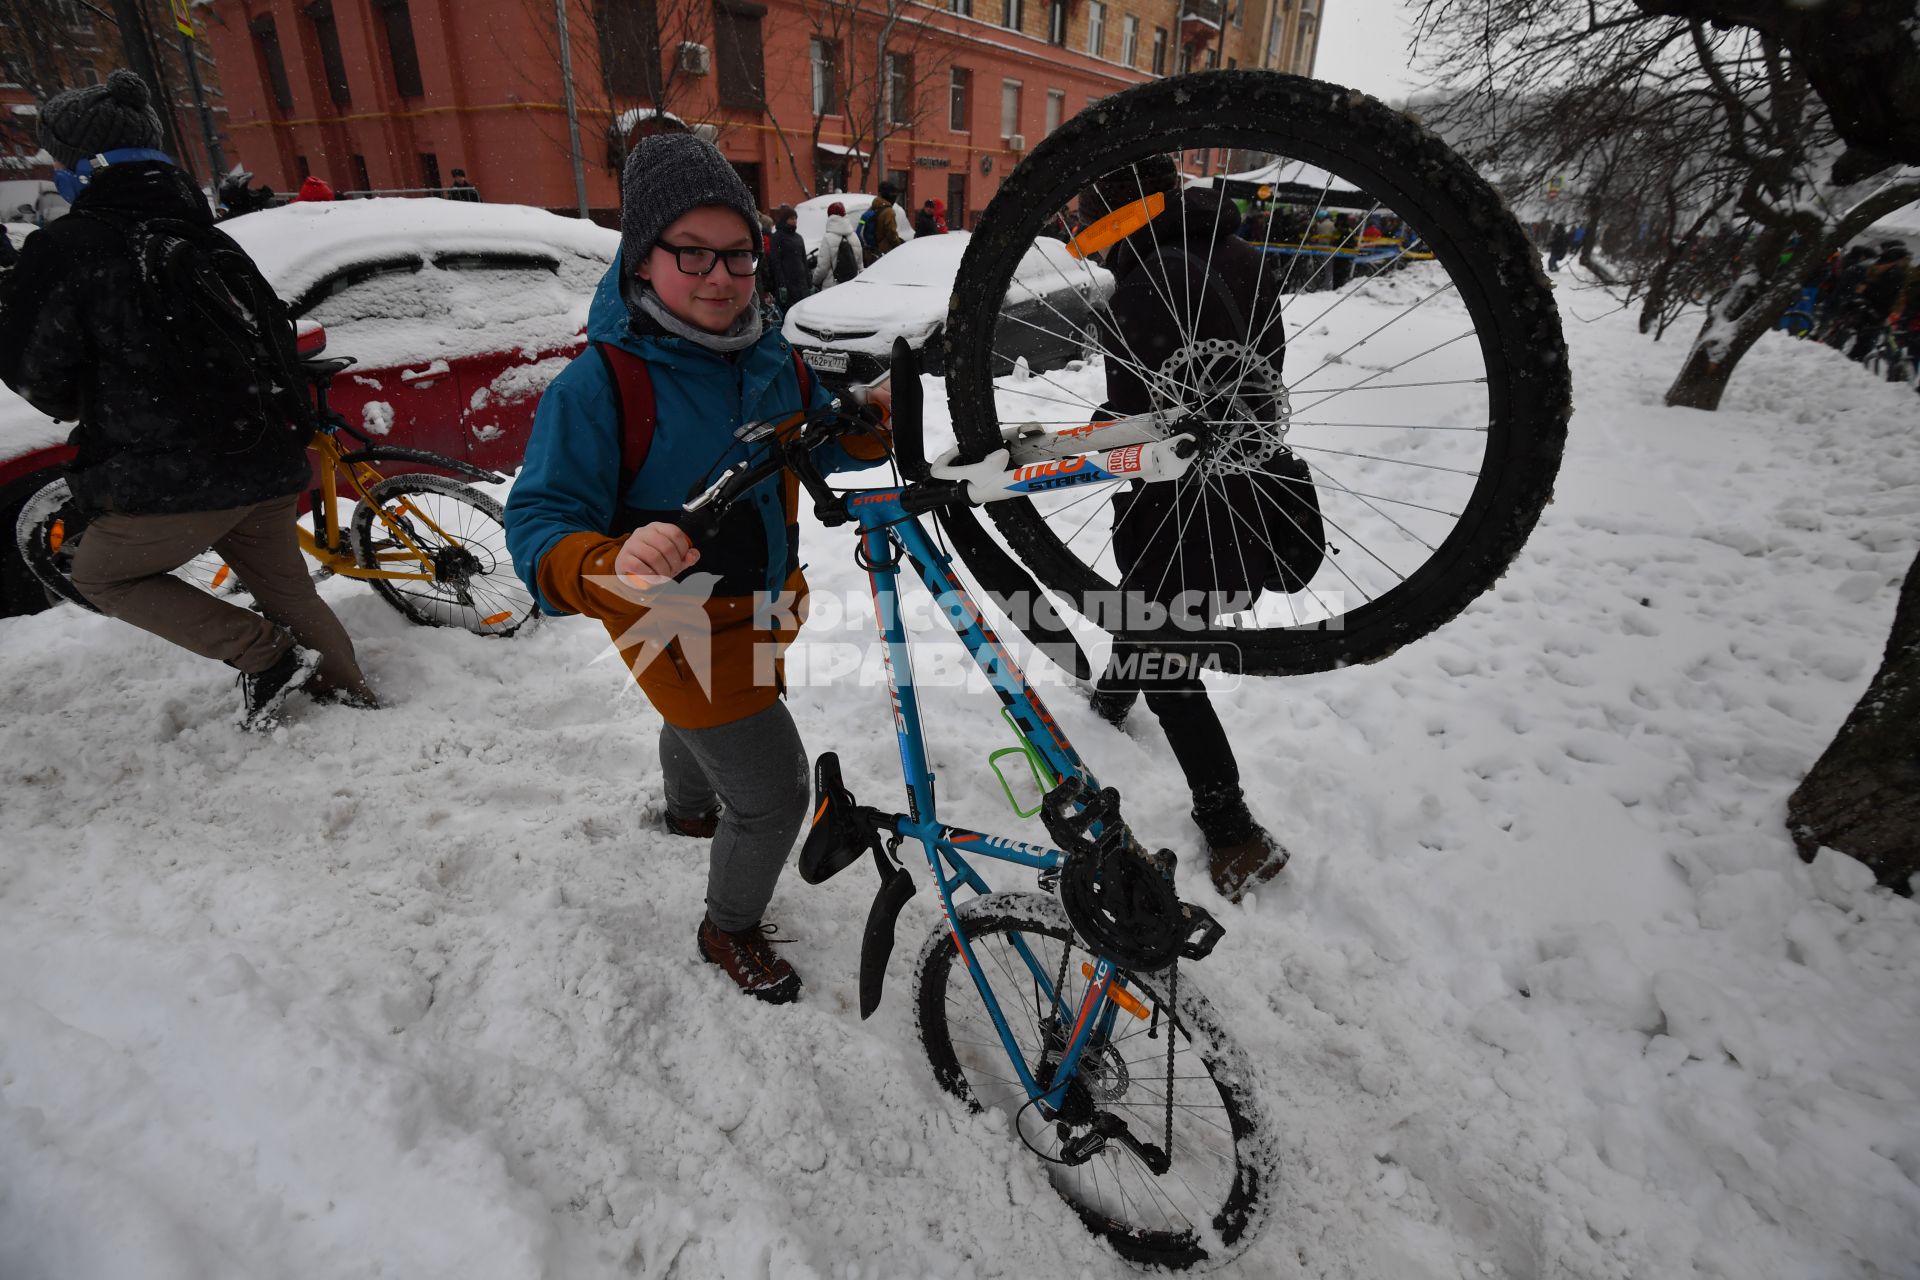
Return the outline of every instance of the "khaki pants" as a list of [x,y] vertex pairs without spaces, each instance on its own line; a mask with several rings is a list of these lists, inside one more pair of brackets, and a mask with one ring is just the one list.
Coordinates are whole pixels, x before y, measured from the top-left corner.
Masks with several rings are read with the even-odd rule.
[[[266,670],[296,642],[322,655],[312,690],[370,697],[347,632],[315,590],[297,539],[297,495],[220,511],[167,514],[102,513],[88,525],[74,556],[73,586],[105,615],[123,620],[203,656],[217,659],[249,675]],[[170,575],[174,570],[209,548],[221,555],[251,593],[265,616],[233,604]]]

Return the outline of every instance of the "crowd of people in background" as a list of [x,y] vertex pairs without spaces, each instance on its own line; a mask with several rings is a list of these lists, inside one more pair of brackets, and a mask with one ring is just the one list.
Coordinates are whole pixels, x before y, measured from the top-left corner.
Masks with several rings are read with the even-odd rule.
[[1905,357],[1888,362],[1888,378],[1912,381],[1914,368],[1920,365],[1920,270],[1903,240],[1891,239],[1874,244],[1857,244],[1833,254],[1806,279],[1806,301],[1814,316],[1813,333],[1857,362],[1865,362],[1883,341]]
[[[828,206],[826,223],[819,245],[809,251],[798,229],[798,210],[789,203],[760,214],[763,255],[760,276],[763,301],[788,309],[806,297],[854,278],[905,242],[900,230],[901,194],[893,182],[882,182],[870,205],[855,218],[849,216],[846,202],[837,200]],[[946,204],[941,199],[928,198],[912,216],[911,231],[915,238],[948,233]]]

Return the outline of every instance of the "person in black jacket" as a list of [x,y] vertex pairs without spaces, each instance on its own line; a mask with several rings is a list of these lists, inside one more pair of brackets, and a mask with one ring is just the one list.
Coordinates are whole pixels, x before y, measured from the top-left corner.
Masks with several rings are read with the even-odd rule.
[[468,178],[463,168],[454,168],[451,172],[451,186],[445,196],[451,200],[475,203],[483,202],[478,190]]
[[[1185,344],[1210,339],[1250,343],[1278,377],[1284,357],[1282,325],[1267,323],[1279,301],[1279,282],[1264,255],[1233,233],[1237,213],[1219,195],[1196,189],[1182,191],[1172,160],[1163,155],[1109,175],[1079,198],[1080,211],[1090,222],[1156,192],[1166,196],[1166,210],[1109,251],[1104,262],[1116,284],[1099,324],[1108,396],[1099,418],[1147,412],[1156,407],[1146,375],[1159,371]],[[1223,594],[1258,591],[1272,584],[1296,590],[1321,562],[1321,524],[1305,467],[1283,450],[1275,466],[1303,478],[1300,486],[1277,490],[1262,477],[1262,491],[1225,494],[1222,480],[1136,485],[1114,498],[1114,551],[1121,571],[1120,588],[1173,607],[1182,593]],[[1255,820],[1245,801],[1237,762],[1219,718],[1199,678],[1129,675],[1115,662],[1102,677],[1091,700],[1094,710],[1118,726],[1141,693],[1160,722],[1192,794],[1191,816],[1207,840],[1211,877],[1222,894],[1234,901],[1284,868],[1289,853]],[[1255,414],[1271,415],[1273,407],[1235,385]],[[1192,317],[1170,313],[1171,299],[1197,299]],[[1164,518],[1169,501],[1183,513],[1177,522]],[[1194,531],[1203,527],[1212,531],[1204,541]],[[1248,574],[1249,561],[1268,561]],[[1229,581],[1237,570],[1247,581]]]
[[[314,689],[360,704],[372,701],[345,630],[315,591],[296,537],[297,500],[310,479],[305,444],[310,411],[286,312],[240,247],[217,228],[199,190],[161,151],[162,127],[138,75],[118,69],[102,84],[59,94],[43,104],[40,140],[62,169],[56,180],[72,195],[73,213],[30,237],[0,299],[0,378],[43,413],[79,422],[70,439],[79,451],[70,475],[75,508],[88,519],[71,567],[74,587],[102,611],[239,670],[247,728],[267,727],[288,693],[318,676]],[[252,594],[262,613],[236,606],[170,575],[209,546],[222,555]],[[194,286],[218,264],[227,298],[237,286],[253,303],[253,345],[220,323]],[[239,360],[240,377],[214,376]]]
[[812,274],[807,263],[807,253],[803,239],[797,231],[797,211],[790,205],[783,204],[776,209],[773,216],[774,226],[771,242],[771,272],[777,300],[783,308],[789,308],[812,293]]

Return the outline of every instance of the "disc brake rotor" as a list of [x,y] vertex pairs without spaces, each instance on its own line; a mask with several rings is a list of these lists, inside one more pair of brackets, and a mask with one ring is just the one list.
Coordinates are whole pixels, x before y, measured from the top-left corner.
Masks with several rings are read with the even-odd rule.
[[1198,465],[1210,468],[1223,463],[1257,469],[1283,449],[1290,419],[1290,400],[1280,373],[1267,358],[1247,343],[1224,339],[1199,339],[1173,351],[1149,381],[1154,409],[1175,414],[1196,414],[1208,425]]

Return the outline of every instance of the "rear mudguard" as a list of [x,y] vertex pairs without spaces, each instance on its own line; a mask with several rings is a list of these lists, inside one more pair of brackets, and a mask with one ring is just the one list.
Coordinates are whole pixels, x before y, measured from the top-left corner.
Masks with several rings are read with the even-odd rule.
[[859,984],[861,1017],[866,1020],[878,1007],[882,997],[886,967],[893,948],[898,914],[916,891],[915,877],[905,867],[889,861],[881,864],[882,883],[871,906],[862,942]]
[[496,484],[505,482],[506,476],[452,458],[426,451],[397,446],[377,446],[342,455],[341,461],[346,464],[373,463],[384,461],[408,462],[458,475],[467,479]]

